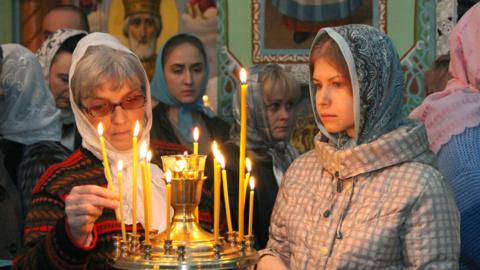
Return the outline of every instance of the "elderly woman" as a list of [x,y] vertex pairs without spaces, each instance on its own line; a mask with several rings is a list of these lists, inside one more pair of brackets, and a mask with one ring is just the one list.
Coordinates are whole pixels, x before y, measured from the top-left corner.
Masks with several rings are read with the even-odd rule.
[[[70,29],[59,29],[51,34],[42,44],[40,48],[36,53],[43,70],[45,81],[51,92],[55,100],[55,104],[61,111],[60,119],[62,123],[61,144],[71,151],[72,151],[80,146],[80,139],[76,134],[76,130],[74,118],[70,105],[68,80],[70,67],[72,62],[72,54],[80,39],[84,37],[87,33],[85,31]],[[77,136],[77,142],[74,141]]]
[[310,93],[319,133],[315,138],[315,148],[295,160],[286,173],[279,191],[272,215],[269,241],[257,269],[349,269],[458,269],[459,247],[459,214],[447,182],[433,165],[434,158],[429,149],[425,128],[422,124],[407,120],[402,114],[404,89],[402,70],[397,52],[390,38],[373,27],[362,25],[347,25],[333,28],[323,28],[317,35],[310,50]]
[[[247,152],[246,154],[251,160],[254,165],[251,174],[257,179],[255,186],[253,229],[257,248],[264,248],[268,240],[268,230],[270,223],[270,219],[278,189],[282,181],[283,175],[290,164],[299,154],[289,142],[294,126],[298,105],[302,95],[300,87],[288,71],[276,64],[254,66],[250,72],[248,90]],[[238,183],[239,171],[238,167],[240,132],[240,100],[238,91],[234,96],[232,103],[235,122],[231,132],[231,139],[226,143],[220,146],[220,150],[225,157],[228,179],[229,199],[232,217],[238,217]],[[213,191],[213,169],[207,173],[209,178],[205,184],[207,190]],[[213,209],[211,201],[203,198],[199,210]],[[238,218],[231,218],[234,229],[238,228]],[[248,204],[245,212],[248,213]],[[206,164],[211,165],[212,161]]]
[[[123,160],[125,167],[123,172],[125,188],[132,186],[132,153],[132,137],[134,125],[138,119],[142,126],[139,136],[139,143],[149,143],[149,134],[152,118],[151,110],[150,89],[146,75],[138,58],[117,40],[108,34],[94,33],[82,38],[73,54],[69,77],[70,91],[70,101],[79,132],[82,137],[82,147],[63,162],[49,168],[33,191],[33,196],[31,209],[27,216],[25,232],[25,252],[15,260],[15,266],[19,268],[54,269],[103,269],[110,268],[107,262],[108,253],[112,250],[111,237],[120,234],[120,226],[115,217],[114,209],[118,207],[117,161]],[[160,178],[163,174],[158,167],[152,165],[152,203],[159,209],[153,212],[152,228],[161,231],[165,228],[164,212],[165,204],[164,194],[165,188]],[[106,188],[107,183],[102,162],[101,149],[96,127],[101,121],[104,126],[104,135],[108,161],[112,172],[114,192]],[[127,230],[131,230],[132,218],[132,194],[130,187],[122,194],[124,201],[124,214]],[[144,225],[141,181],[137,181],[137,205],[138,221]]]

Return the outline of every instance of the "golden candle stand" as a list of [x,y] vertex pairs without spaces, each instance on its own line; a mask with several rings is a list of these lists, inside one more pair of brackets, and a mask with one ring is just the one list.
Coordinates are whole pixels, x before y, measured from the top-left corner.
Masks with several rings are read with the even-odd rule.
[[115,249],[112,264],[116,269],[180,269],[184,270],[199,269],[248,269],[255,265],[259,259],[257,251],[253,248],[254,240],[253,236],[248,235],[242,240],[238,239],[236,232],[229,233],[226,240],[222,237],[215,239],[213,234],[203,230],[197,221],[195,210],[200,201],[203,182],[205,178],[204,173],[206,155],[174,155],[170,156],[162,156],[163,167],[164,171],[170,170],[172,174],[171,184],[172,192],[171,205],[175,211],[170,229],[159,234],[151,233],[151,244],[140,243],[140,235],[128,234],[127,243],[123,242],[121,236],[114,236],[114,245]]

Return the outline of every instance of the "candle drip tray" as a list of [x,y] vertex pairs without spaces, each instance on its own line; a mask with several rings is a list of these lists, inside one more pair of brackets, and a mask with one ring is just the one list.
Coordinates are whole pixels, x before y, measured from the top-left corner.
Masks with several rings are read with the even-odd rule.
[[205,178],[203,174],[206,156],[196,155],[178,155],[174,156],[162,156],[165,171],[173,171],[173,177],[168,183],[171,187],[171,198],[170,205],[174,211],[172,222],[162,234],[150,233],[150,242],[144,241],[140,244],[140,235],[129,234],[125,244],[119,235],[114,237],[114,251],[112,266],[118,269],[180,269],[185,270],[198,269],[247,269],[256,264],[259,259],[257,251],[253,248],[254,242],[253,236],[247,236],[239,238],[236,232],[229,233],[226,239],[214,235],[202,229],[197,220],[196,209],[200,202],[203,182]]
[[[257,263],[259,259],[258,253],[253,247],[253,236],[245,236],[245,240],[239,242],[235,232],[229,235],[230,240],[226,240],[220,236],[216,245],[214,239],[208,240],[178,241],[166,240],[159,239],[165,236],[164,234],[160,235],[152,241],[151,245],[142,244],[134,245],[129,245],[122,242],[120,237],[115,237],[115,254],[112,264],[116,269],[220,269],[247,269]],[[128,241],[132,241],[130,236]]]

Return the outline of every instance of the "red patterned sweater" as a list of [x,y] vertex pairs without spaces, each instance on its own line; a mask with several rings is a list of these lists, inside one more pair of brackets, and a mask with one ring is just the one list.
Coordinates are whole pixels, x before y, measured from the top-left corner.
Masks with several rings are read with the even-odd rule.
[[[52,166],[46,171],[33,191],[31,208],[27,215],[24,234],[24,250],[14,261],[14,269],[109,269],[108,258],[113,250],[111,239],[113,235],[121,235],[120,223],[116,221],[114,211],[106,208],[95,224],[93,231],[93,241],[89,247],[78,246],[72,239],[65,214],[65,199],[73,187],[79,185],[97,185],[106,187],[106,183],[102,163],[88,151],[80,148],[63,162]],[[139,232],[143,228],[138,224]],[[127,226],[127,230],[131,230],[131,226]]]

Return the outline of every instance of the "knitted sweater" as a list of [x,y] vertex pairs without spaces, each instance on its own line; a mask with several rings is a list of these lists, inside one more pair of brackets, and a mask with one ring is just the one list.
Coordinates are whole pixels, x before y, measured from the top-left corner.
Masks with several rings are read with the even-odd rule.
[[477,225],[480,224],[480,195],[480,156],[480,125],[472,128],[467,128],[463,133],[453,136],[448,143],[442,146],[438,154],[438,161],[439,169],[449,180],[454,192],[455,199],[461,215],[461,248],[460,265],[461,269],[480,269],[480,232]]
[[[104,209],[103,213],[95,223],[93,231],[93,241],[89,247],[81,246],[74,241],[66,222],[65,207],[65,200],[72,188],[78,185],[97,185],[106,187],[107,183],[104,174],[102,163],[88,151],[83,148],[75,152],[63,162],[52,166],[44,173],[39,182],[32,192],[32,204],[26,219],[24,245],[24,251],[14,260],[14,269],[106,269],[111,268],[107,261],[109,254],[113,251],[112,236],[121,234],[120,224],[116,221],[114,211],[110,209]],[[127,230],[131,230],[131,226],[127,226]]]

